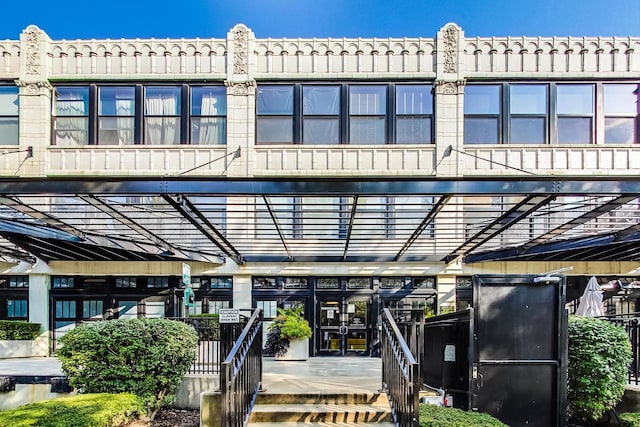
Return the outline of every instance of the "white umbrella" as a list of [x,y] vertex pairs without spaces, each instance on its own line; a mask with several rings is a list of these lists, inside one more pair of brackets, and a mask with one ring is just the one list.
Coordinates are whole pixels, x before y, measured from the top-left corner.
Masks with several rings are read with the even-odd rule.
[[580,298],[580,302],[575,314],[584,317],[596,317],[603,316],[602,302],[603,298],[598,282],[595,276],[592,276],[588,282],[585,290],[583,294]]

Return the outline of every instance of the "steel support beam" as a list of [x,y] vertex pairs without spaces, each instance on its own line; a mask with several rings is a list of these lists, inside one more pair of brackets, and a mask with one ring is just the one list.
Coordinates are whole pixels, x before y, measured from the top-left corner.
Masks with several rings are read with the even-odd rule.
[[348,249],[350,243],[353,226],[355,214],[356,213],[357,205],[359,197],[354,195],[353,201],[350,212],[349,221],[346,238],[343,254],[343,261],[346,261],[347,257]]
[[403,254],[407,251],[420,236],[429,224],[432,223],[435,218],[438,214],[444,207],[448,203],[452,196],[450,195],[443,195],[436,203],[428,213],[399,251],[394,258],[394,261],[398,261]]
[[271,207],[269,202],[266,196],[262,196],[263,200],[274,225],[277,231],[286,253],[289,261],[293,261],[293,257],[287,245],[286,240],[282,231],[281,226]]

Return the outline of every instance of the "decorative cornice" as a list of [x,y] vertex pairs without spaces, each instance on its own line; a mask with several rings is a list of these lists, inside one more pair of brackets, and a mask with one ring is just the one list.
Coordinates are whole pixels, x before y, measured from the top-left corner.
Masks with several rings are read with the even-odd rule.
[[243,27],[237,27],[233,33],[234,50],[233,67],[234,74],[248,74],[248,30]]
[[246,95],[255,94],[256,83],[255,79],[250,81],[242,82],[235,82],[225,81],[225,85],[227,88],[227,93],[234,95]]
[[457,60],[458,51],[457,47],[458,43],[458,30],[455,26],[451,25],[444,30],[444,73],[457,73],[458,67],[458,58]]
[[28,82],[20,80],[14,81],[18,87],[21,88],[21,94],[28,95],[45,95],[49,94],[53,88],[51,84],[47,81],[42,81]]
[[459,94],[463,93],[463,89],[466,83],[466,80],[450,81],[437,80],[434,82],[435,90],[436,94],[440,94],[449,95]]

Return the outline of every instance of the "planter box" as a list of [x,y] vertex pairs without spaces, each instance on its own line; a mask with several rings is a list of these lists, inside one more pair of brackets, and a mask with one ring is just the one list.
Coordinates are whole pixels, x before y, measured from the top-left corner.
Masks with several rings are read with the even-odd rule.
[[0,340],[0,359],[15,358],[38,357],[44,357],[48,356],[48,346],[46,338],[39,338],[35,340]]
[[296,340],[291,341],[289,347],[288,351],[282,356],[276,356],[276,360],[291,361],[306,361],[309,357],[309,340],[307,337],[306,339]]

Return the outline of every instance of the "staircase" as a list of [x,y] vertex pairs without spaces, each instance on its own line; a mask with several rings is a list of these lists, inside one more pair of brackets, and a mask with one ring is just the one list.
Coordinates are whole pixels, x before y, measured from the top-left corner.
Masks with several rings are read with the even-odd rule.
[[382,393],[326,393],[294,394],[272,393],[265,392],[259,394],[250,416],[248,427],[303,426],[369,426],[390,427],[394,426],[390,407],[386,394]]

